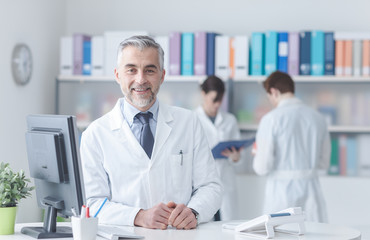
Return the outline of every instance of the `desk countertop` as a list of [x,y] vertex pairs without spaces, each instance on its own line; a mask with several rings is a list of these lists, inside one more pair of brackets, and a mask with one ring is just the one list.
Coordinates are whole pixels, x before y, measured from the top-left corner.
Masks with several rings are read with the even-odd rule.
[[[241,235],[236,234],[231,230],[222,229],[222,222],[211,222],[204,224],[200,224],[197,229],[189,230],[178,230],[174,229],[160,230],[155,230],[138,227],[122,227],[128,231],[133,232],[139,235],[145,236],[144,240],[190,240],[194,239],[201,240],[205,239],[224,240],[233,239],[231,240],[239,239],[241,240],[256,239]],[[308,240],[312,239],[319,240],[347,240],[351,239],[356,240],[361,240],[361,234],[358,230],[348,227],[343,226],[319,223],[306,222],[306,234],[301,237],[280,233],[276,233],[276,237],[273,239],[303,239]],[[24,223],[22,224],[16,224],[15,231],[16,231],[14,235],[6,235],[0,236],[0,240],[21,240],[23,239],[27,240],[35,239],[20,233],[21,228],[25,226],[42,226],[42,223]],[[58,226],[69,226],[71,223],[58,223]],[[96,237],[96,239],[100,240],[105,238]]]

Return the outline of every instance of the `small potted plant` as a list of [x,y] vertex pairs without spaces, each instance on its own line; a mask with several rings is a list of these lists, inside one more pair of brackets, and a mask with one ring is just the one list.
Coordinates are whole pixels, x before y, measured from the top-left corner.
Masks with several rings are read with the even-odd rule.
[[20,200],[27,197],[31,195],[31,191],[35,188],[33,187],[29,187],[28,184],[30,181],[25,175],[23,169],[16,173],[15,174],[9,166],[9,163],[5,163],[1,162],[0,167],[0,235],[6,235],[14,233],[14,229],[16,213],[17,205]]

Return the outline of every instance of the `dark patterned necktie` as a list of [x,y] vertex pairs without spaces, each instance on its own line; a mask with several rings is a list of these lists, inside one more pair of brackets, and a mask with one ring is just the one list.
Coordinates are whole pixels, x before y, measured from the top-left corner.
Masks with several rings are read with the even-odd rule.
[[142,124],[142,126],[140,138],[140,143],[149,158],[151,158],[153,146],[154,144],[154,138],[150,128],[149,121],[149,120],[152,116],[152,113],[150,112],[146,113],[138,113],[136,116],[136,117]]

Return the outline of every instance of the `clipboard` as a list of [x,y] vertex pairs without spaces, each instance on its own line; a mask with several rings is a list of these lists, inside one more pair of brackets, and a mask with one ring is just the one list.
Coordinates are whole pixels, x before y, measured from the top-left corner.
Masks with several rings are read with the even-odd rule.
[[234,146],[237,150],[241,148],[242,147],[247,147],[251,145],[255,142],[255,138],[250,138],[252,139],[240,140],[226,141],[220,142],[213,148],[212,149],[213,158],[218,159],[222,158],[224,159],[228,158],[224,156],[221,154],[222,151],[226,149],[230,149]]

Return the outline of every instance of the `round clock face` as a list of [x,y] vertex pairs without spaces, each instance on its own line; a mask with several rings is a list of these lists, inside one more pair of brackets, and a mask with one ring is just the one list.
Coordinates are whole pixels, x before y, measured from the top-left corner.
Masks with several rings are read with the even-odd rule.
[[17,84],[23,85],[27,84],[30,80],[32,72],[32,56],[30,48],[27,45],[23,44],[17,44],[14,48],[13,50],[12,59],[11,63],[12,67],[13,78]]

